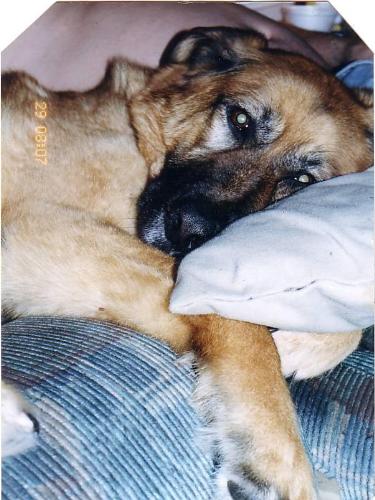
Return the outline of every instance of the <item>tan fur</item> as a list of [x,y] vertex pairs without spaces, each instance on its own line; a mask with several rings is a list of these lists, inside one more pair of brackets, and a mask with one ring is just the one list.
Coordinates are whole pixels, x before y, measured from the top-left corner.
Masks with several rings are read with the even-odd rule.
[[331,333],[327,334],[303,332],[295,332],[279,330],[272,334],[274,340],[281,359],[281,368],[284,376],[288,377],[293,375],[296,380],[315,377],[335,367],[357,348],[362,336],[362,331]]
[[[321,144],[330,153],[330,170],[322,173],[322,178],[366,167],[370,159],[364,140],[351,122],[367,124],[365,111],[338,87],[330,98],[338,101],[338,108],[329,115],[314,107],[317,86],[323,93],[335,85],[315,81],[296,97],[290,89],[291,82],[282,78],[284,61],[277,68],[270,59],[264,59],[264,72],[254,75],[203,76],[191,83],[186,80],[183,66],[178,65],[155,72],[120,61],[111,65],[103,82],[98,88],[85,94],[61,94],[48,91],[26,74],[7,75],[3,84],[3,307],[14,316],[34,314],[55,314],[104,319],[127,325],[167,342],[179,353],[194,348],[209,383],[204,394],[220,399],[220,410],[216,416],[228,478],[254,475],[285,498],[296,500],[310,499],[314,497],[311,471],[300,440],[293,407],[282,375],[279,358],[272,337],[266,328],[212,316],[190,318],[172,315],[168,310],[169,295],[173,286],[174,259],[142,243],[135,236],[136,202],[149,176],[154,176],[162,169],[165,153],[175,148],[187,154],[204,146],[208,118],[213,98],[225,85],[236,95],[246,95],[245,88],[262,95],[262,99],[277,102],[284,120],[282,126],[284,134],[267,155],[276,155],[291,141]],[[35,102],[47,102],[48,112],[44,122],[47,128],[48,165],[42,165],[35,160],[35,128],[41,121],[35,116]],[[319,336],[319,357],[325,349],[337,349],[328,336]],[[247,181],[244,175],[226,196],[239,196]],[[308,349],[310,336],[292,343],[292,350]],[[338,110],[344,102],[347,106],[345,115]],[[346,156],[340,155],[345,146]]]

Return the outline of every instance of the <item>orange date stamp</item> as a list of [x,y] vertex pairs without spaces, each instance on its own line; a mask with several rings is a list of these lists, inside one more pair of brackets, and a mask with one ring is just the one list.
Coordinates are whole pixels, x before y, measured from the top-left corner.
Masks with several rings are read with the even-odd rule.
[[35,148],[34,152],[35,160],[44,165],[48,165],[48,154],[47,150],[48,138],[48,131],[46,123],[46,119],[48,115],[48,106],[47,102],[43,101],[34,101],[34,115],[39,121],[35,128],[34,140],[35,142]]

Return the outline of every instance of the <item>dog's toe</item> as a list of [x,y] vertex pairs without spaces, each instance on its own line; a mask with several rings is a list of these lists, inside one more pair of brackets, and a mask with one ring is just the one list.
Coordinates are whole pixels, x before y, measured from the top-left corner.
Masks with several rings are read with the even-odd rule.
[[233,500],[248,500],[249,496],[239,484],[231,480],[227,483],[228,490]]
[[250,469],[246,468],[240,472],[237,467],[235,472],[226,464],[220,470],[216,479],[217,491],[216,500],[281,500],[280,496],[276,491],[274,487],[257,477],[253,472],[249,472]]
[[247,478],[237,478],[237,480],[228,480],[227,487],[231,497],[234,500],[278,500],[280,499],[279,495],[275,492],[274,488],[264,485],[259,485],[255,483]]

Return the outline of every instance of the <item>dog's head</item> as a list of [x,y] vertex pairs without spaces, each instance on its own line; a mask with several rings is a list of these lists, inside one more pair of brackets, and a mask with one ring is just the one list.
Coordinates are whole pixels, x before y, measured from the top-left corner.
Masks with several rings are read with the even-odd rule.
[[258,210],[310,184],[338,175],[366,169],[372,163],[372,113],[368,96],[350,91],[333,76],[301,56],[267,50],[263,39],[251,32],[228,28],[199,28],[177,35],[168,45],[161,59],[161,66],[151,78],[145,90],[134,99],[132,111],[140,148],[150,167],[150,180],[139,201],[138,233],[143,240],[169,253],[182,255],[206,241],[235,219]]

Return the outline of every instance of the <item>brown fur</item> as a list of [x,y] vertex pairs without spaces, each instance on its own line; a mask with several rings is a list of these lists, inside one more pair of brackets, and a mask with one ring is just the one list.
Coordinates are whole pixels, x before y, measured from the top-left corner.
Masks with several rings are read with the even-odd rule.
[[[275,196],[276,173],[262,170],[296,143],[308,150],[313,145],[326,151],[326,164],[319,172],[321,179],[365,168],[371,163],[371,154],[363,130],[370,127],[367,110],[330,76],[319,72],[313,65],[299,57],[280,56],[254,51],[249,69],[226,74],[205,74],[178,64],[155,71],[118,61],[110,65],[105,80],[95,89],[83,94],[50,92],[26,74],[8,74],[3,81],[3,307],[11,315],[44,314],[78,316],[112,321],[127,325],[167,342],[179,353],[193,348],[200,359],[204,397],[219,400],[216,416],[228,479],[244,483],[249,478],[274,489],[284,498],[304,500],[314,496],[310,467],[299,438],[294,411],[282,373],[275,345],[267,328],[212,316],[186,317],[172,315],[168,310],[169,295],[173,286],[174,259],[148,246],[135,237],[136,202],[149,177],[154,177],[161,171],[166,154],[172,151],[180,157],[189,158],[195,155],[219,156],[216,151],[206,151],[207,127],[214,99],[223,92],[246,99],[251,94],[276,107],[283,118],[282,133],[266,151],[258,153],[237,172],[235,182],[213,194],[218,198],[233,199],[242,196],[253,176],[262,174],[266,181],[253,210],[266,206]],[[48,165],[42,165],[35,160],[35,127],[42,121],[35,116],[35,101],[48,103],[48,113],[43,122],[47,128]],[[336,352],[333,345],[321,369],[341,359],[346,348]],[[229,163],[245,153],[231,149],[220,153],[220,162]],[[278,338],[281,353],[283,340]]]

